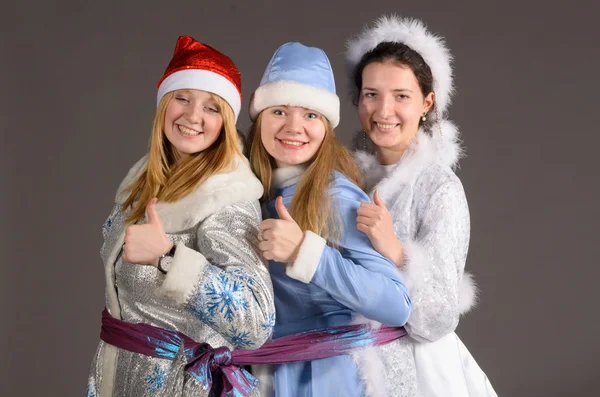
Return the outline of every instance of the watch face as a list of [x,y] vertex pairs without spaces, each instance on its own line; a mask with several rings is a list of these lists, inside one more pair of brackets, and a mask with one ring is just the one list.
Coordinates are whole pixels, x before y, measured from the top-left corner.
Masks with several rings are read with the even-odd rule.
[[166,273],[168,272],[171,263],[174,257],[167,255],[160,258],[158,264],[158,268],[161,272]]

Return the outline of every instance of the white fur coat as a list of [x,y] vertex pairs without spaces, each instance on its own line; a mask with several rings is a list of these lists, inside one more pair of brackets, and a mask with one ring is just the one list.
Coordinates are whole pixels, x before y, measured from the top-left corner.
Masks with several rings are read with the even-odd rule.
[[495,396],[494,392],[482,371],[454,332],[460,315],[471,309],[476,302],[477,290],[472,276],[464,271],[469,242],[470,222],[468,208],[462,184],[453,171],[462,155],[457,129],[450,121],[444,121],[435,125],[431,134],[421,130],[398,163],[382,167],[371,148],[365,147],[354,154],[363,172],[371,196],[377,190],[392,215],[396,235],[405,248],[405,263],[401,271],[412,302],[412,313],[406,326],[409,336],[387,345],[355,352],[354,357],[361,371],[368,396],[436,397],[441,396]]

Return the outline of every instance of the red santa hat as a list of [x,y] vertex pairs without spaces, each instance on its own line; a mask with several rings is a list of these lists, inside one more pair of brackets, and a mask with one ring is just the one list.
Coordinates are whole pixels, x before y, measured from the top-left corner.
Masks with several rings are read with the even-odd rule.
[[164,74],[157,85],[157,107],[164,95],[172,91],[180,89],[196,89],[216,94],[223,98],[231,107],[237,120],[240,112],[242,99],[241,88],[241,75],[238,69],[231,59],[215,49],[188,36],[180,36],[176,45],[173,56]]

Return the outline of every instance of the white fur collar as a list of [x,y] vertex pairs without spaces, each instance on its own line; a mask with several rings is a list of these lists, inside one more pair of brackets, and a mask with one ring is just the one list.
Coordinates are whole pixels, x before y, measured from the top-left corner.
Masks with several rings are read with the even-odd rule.
[[298,182],[302,174],[303,174],[307,167],[303,165],[297,165],[274,169],[272,176],[272,186],[275,188],[284,188],[292,185]]
[[[227,206],[246,201],[258,200],[263,195],[263,186],[250,169],[247,159],[238,157],[232,170],[214,175],[208,178],[189,194],[178,201],[170,203],[158,202],[156,206],[157,212],[164,226],[165,232],[171,233],[188,229]],[[123,204],[128,196],[127,187],[136,180],[146,168],[147,162],[147,156],[143,156],[130,170],[120,185],[115,199],[117,204]]]
[[463,150],[460,145],[459,133],[455,125],[451,121],[444,120],[433,125],[432,129],[433,133],[429,135],[420,129],[412,143],[407,149],[398,163],[391,166],[382,166],[373,151],[358,150],[354,154],[355,158],[365,177],[368,190],[372,189],[386,174],[390,174],[396,183],[408,183],[418,176],[419,172],[427,166],[435,163],[454,168],[458,165],[458,160],[463,156]]

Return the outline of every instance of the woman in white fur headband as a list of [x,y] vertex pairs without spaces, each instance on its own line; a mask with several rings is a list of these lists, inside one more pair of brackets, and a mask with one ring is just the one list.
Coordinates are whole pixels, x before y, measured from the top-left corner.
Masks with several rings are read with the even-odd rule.
[[363,130],[355,139],[358,160],[364,174],[367,187],[375,203],[363,203],[357,213],[357,227],[367,235],[376,249],[396,264],[403,276],[413,304],[409,320],[405,327],[409,336],[387,345],[371,349],[368,367],[384,369],[386,381],[370,385],[369,395],[436,397],[441,396],[497,396],[486,376],[454,332],[461,314],[469,310],[475,301],[476,290],[470,275],[464,272],[469,240],[470,224],[467,202],[461,182],[453,171],[462,152],[458,140],[458,131],[452,123],[444,119],[453,91],[451,56],[443,39],[429,32],[421,21],[392,16],[379,18],[373,26],[348,43],[347,59],[355,93],[355,102]]

